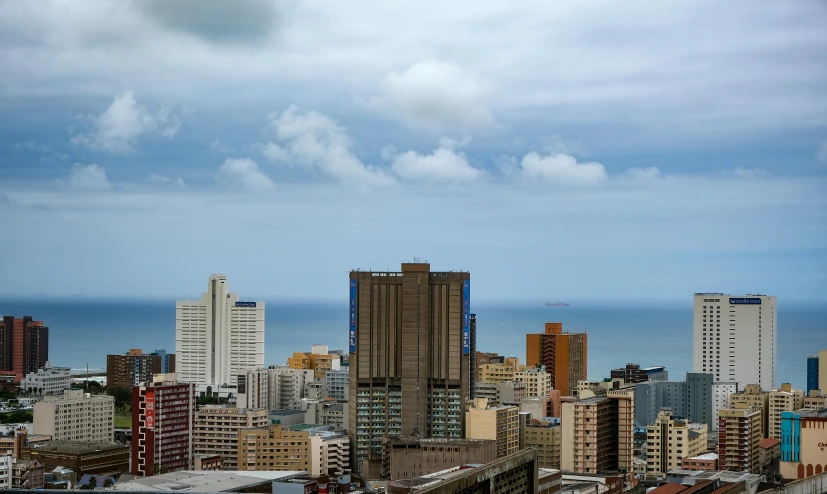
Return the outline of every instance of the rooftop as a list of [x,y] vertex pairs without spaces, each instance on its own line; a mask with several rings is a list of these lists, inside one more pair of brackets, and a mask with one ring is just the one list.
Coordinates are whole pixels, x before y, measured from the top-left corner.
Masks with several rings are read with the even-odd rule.
[[717,453],[712,452],[708,452],[689,458],[684,458],[687,460],[717,460],[719,457]]
[[482,444],[496,441],[492,439],[475,439],[453,438],[422,438],[412,435],[393,435],[386,438],[395,443],[443,444]]
[[31,449],[40,452],[49,452],[69,454],[86,454],[96,452],[117,450],[118,449],[129,450],[128,446],[112,443],[90,442],[79,442],[60,440],[54,440],[32,445]]
[[270,411],[269,415],[272,416],[287,416],[300,414],[304,416],[305,412],[300,410],[272,410],[274,411]]
[[275,472],[253,471],[181,471],[147,477],[140,477],[116,484],[113,490],[122,491],[201,492],[237,492],[261,484],[268,484],[276,480],[285,480],[306,475],[305,471],[287,471]]
[[759,442],[759,447],[764,448],[770,448],[781,443],[780,439],[774,438],[765,438]]
[[578,404],[589,405],[594,404],[601,403],[608,400],[609,399],[604,396],[594,396],[574,403]]

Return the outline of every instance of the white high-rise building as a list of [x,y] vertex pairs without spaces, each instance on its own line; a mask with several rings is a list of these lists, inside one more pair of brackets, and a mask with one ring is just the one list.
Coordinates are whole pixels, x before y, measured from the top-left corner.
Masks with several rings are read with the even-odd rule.
[[775,296],[759,295],[734,296],[721,293],[696,293],[694,297],[694,331],[693,364],[694,372],[712,373],[716,382],[724,381],[737,382],[740,390],[748,384],[758,384],[764,389],[774,389],[777,369],[776,359],[777,349],[777,302]]
[[239,301],[238,294],[230,293],[225,275],[213,274],[209,279],[207,292],[197,301],[177,301],[176,306],[176,372],[180,382],[194,383],[200,386],[235,386],[238,376],[246,368],[264,366],[265,318],[265,302]]

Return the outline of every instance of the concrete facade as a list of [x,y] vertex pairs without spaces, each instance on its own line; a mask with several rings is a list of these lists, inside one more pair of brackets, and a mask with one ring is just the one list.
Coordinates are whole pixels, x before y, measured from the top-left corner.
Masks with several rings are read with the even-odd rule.
[[261,427],[269,424],[269,411],[265,409],[251,409],[227,408],[226,406],[208,405],[200,408],[196,413],[193,434],[193,454],[198,455],[219,455],[222,459],[222,469],[227,470],[237,470],[238,446],[238,431]]
[[801,390],[793,389],[789,383],[784,383],[781,388],[768,392],[768,410],[767,414],[768,426],[768,431],[766,437],[780,439],[781,437],[781,426],[782,412],[788,411],[790,412],[799,410],[804,408],[804,397],[805,393]]
[[762,436],[767,438],[768,432],[769,393],[762,390],[761,386],[757,384],[747,384],[742,391],[730,395],[728,408],[734,408],[738,407],[747,408],[755,407],[761,410]]
[[314,372],[310,369],[292,369],[286,366],[271,366],[267,368],[257,368],[244,370],[238,378],[236,403],[238,407],[247,408],[265,408],[269,410],[290,410],[301,409],[308,383],[313,381]]
[[741,472],[759,473],[761,468],[760,461],[760,441],[764,438],[761,429],[762,411],[757,407],[750,407],[745,403],[738,403],[735,408],[719,410],[719,439],[718,444],[719,466],[720,470],[735,470]]
[[669,409],[661,409],[656,423],[647,427],[647,468],[646,477],[653,479],[664,478],[669,470],[681,468],[684,458],[694,457],[706,451],[708,428],[707,424],[691,423],[681,420],[677,420]]
[[267,427],[240,431],[238,435],[238,471],[310,471],[312,454],[310,437],[308,431],[292,431],[283,429],[279,424]]
[[328,371],[325,377],[327,397],[339,401],[346,401],[348,398],[348,392],[349,368],[339,368],[341,369]]
[[492,405],[509,403],[509,404],[521,402],[526,396],[525,387],[522,382],[512,381],[500,381],[498,382],[477,382],[475,386],[475,398],[487,398]]
[[33,433],[38,434],[50,435],[55,440],[61,440],[83,442],[110,442],[114,440],[114,397],[106,395],[93,395],[85,393],[81,390],[70,389],[64,391],[62,396],[48,396],[34,404],[33,411],[34,419]]
[[547,420],[532,420],[530,424],[526,427],[524,432],[525,438],[524,440],[526,448],[534,448],[537,453],[538,464],[540,468],[550,468],[559,470],[561,468],[562,428],[559,422],[554,422]]
[[440,471],[462,464],[483,464],[493,462],[497,457],[497,440],[467,439],[451,439],[441,438],[425,439],[412,436],[391,436],[384,439],[382,478],[387,480],[408,479],[414,478]]
[[694,331],[693,364],[694,372],[713,373],[715,381],[737,382],[741,386],[753,383],[761,385],[763,389],[774,389],[777,370],[776,357],[777,353],[776,296],[758,295],[731,295],[720,293],[695,293],[694,298]]
[[354,271],[349,274],[350,290],[349,421],[348,432],[354,445],[354,465],[358,466],[371,455],[382,457],[382,436],[417,434],[428,437],[462,438],[465,430],[464,402],[470,397],[470,274],[466,272],[432,272],[428,263],[402,263],[401,272],[374,272]]
[[465,414],[466,430],[466,439],[476,439],[495,440],[497,444],[497,457],[503,457],[515,453],[519,448],[519,408],[515,406],[506,406],[502,405],[490,406],[485,398],[476,398]]
[[244,369],[264,366],[265,302],[249,302],[239,301],[238,293],[230,293],[225,275],[214,274],[209,277],[207,290],[198,301],[177,301],[176,306],[176,371],[181,381],[203,386],[218,387],[224,385],[234,385]]
[[786,479],[801,479],[827,473],[827,409],[819,410],[802,410],[794,412],[782,412],[782,427],[780,472]]

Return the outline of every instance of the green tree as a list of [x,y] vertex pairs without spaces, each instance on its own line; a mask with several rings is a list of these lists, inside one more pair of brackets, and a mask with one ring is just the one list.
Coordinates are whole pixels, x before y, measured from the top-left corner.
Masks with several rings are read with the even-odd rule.
[[91,476],[88,481],[89,490],[90,489],[95,489],[95,488],[97,485],[97,479],[95,476]]
[[103,485],[104,488],[110,488],[114,486],[114,483],[112,478],[106,478]]

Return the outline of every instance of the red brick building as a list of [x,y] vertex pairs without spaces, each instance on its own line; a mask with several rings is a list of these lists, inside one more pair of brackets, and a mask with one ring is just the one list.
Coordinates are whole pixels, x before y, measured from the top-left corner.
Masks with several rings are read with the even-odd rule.
[[178,383],[174,374],[161,374],[154,376],[151,384],[133,387],[132,402],[132,449],[131,474],[142,476],[151,476],[155,474],[193,468],[192,432],[196,407],[195,385],[191,383]]
[[41,321],[34,321],[30,315],[22,318],[15,318],[11,316],[5,316],[0,323],[0,371],[14,371],[18,383],[27,373],[36,372],[48,362],[48,327]]

